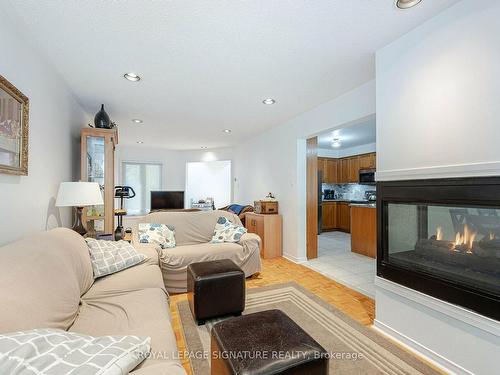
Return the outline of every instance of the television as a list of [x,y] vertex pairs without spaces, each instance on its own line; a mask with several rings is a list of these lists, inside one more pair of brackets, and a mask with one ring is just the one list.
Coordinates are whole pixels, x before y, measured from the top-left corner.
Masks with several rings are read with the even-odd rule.
[[151,191],[151,211],[155,210],[170,209],[184,209],[184,191]]

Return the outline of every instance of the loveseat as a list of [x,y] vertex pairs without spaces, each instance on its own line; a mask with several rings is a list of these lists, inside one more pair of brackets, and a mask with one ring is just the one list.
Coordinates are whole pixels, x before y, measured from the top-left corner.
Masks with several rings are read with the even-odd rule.
[[[185,212],[154,212],[137,219],[133,224],[133,245],[139,250],[149,249],[148,252],[156,248],[158,252],[164,283],[169,293],[179,293],[186,292],[187,274],[187,268],[189,264],[196,262],[224,259],[231,259],[244,271],[246,278],[261,271],[260,248],[260,237],[254,234],[245,233],[237,243],[210,243],[214,232],[214,228],[220,216],[225,217],[234,224],[242,225],[237,215],[226,211],[216,210],[213,211]],[[162,249],[156,245],[139,243],[138,236],[138,223],[163,224],[173,226],[175,230],[176,247],[172,248]]]
[[29,237],[0,248],[0,333],[4,333],[37,328],[55,328],[94,336],[115,335],[131,335],[151,337],[151,356],[142,362],[131,374],[138,375],[169,375],[186,374],[179,362],[175,336],[171,325],[168,295],[164,287],[156,250],[144,247],[139,250],[148,257],[143,263],[94,281],[92,267],[87,244],[81,236],[72,230],[60,228]]

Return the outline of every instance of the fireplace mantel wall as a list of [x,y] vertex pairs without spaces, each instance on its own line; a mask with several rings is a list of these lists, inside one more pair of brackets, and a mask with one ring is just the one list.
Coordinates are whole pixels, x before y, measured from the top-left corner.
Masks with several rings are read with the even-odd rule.
[[[463,0],[379,51],[376,56],[377,146],[377,180],[396,180],[500,175],[500,127],[500,48],[500,2],[490,2]],[[376,294],[376,326],[432,358],[441,365],[456,373],[488,374],[497,371],[492,362],[476,360],[472,357],[492,355],[492,348],[500,348],[500,336],[486,332],[472,321],[465,325],[436,308],[437,304],[409,302],[408,298],[383,288],[378,282]],[[500,323],[492,320],[493,325]]]

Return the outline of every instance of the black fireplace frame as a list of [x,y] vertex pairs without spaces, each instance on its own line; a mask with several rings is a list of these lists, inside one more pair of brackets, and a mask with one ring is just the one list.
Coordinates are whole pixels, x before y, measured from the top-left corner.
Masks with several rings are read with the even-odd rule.
[[409,269],[389,262],[388,243],[388,203],[427,204],[469,206],[483,206],[489,208],[500,208],[500,177],[472,177],[468,178],[448,178],[417,180],[391,181],[377,181],[377,276],[394,282],[434,297],[469,309],[486,316],[500,321],[500,296],[473,286],[454,283],[435,274],[416,269]]

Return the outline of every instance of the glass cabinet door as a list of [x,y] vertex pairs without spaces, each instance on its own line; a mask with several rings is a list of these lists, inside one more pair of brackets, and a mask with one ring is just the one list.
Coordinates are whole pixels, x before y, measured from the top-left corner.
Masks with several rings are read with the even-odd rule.
[[[87,136],[86,139],[87,177],[87,182],[96,182],[100,185],[101,192],[104,196],[105,184],[105,173],[106,169],[105,158],[105,138],[96,136]],[[94,220],[95,231],[104,231],[105,205],[96,205],[94,206],[87,207],[87,221]]]

